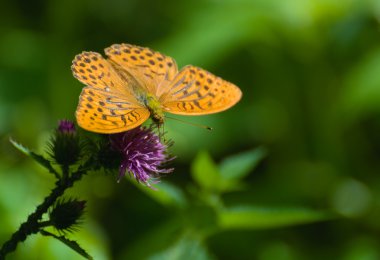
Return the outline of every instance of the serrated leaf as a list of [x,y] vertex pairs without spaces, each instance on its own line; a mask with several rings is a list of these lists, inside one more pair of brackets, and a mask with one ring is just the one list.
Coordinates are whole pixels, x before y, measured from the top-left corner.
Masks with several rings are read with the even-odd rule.
[[262,208],[250,206],[241,206],[237,207],[231,208],[219,212],[218,217],[219,225],[221,229],[264,229],[275,228],[316,222],[329,220],[333,218],[332,214],[326,212],[300,208]]
[[203,188],[207,190],[218,190],[221,182],[221,177],[217,166],[209,154],[205,151],[198,152],[198,154],[192,164],[191,171],[193,179]]
[[267,152],[265,148],[260,147],[255,149],[225,158],[219,165],[219,170],[222,177],[226,180],[238,180],[246,176],[253,171],[260,161],[265,157]]
[[57,239],[81,255],[87,259],[93,259],[77,242],[69,239],[63,236],[58,236],[54,234],[44,230],[40,230],[40,233],[45,236],[49,236],[53,237]]
[[23,146],[24,145],[18,143],[12,139],[10,138],[9,140],[13,146],[23,153],[29,156],[30,156],[31,151],[27,148]]
[[58,178],[59,178],[59,174],[58,173],[52,166],[49,160],[48,160],[41,155],[35,153],[30,150],[24,146],[22,144],[18,143],[12,139],[10,139],[11,144],[20,151],[26,155],[32,158],[37,162],[44,167],[49,170],[49,172],[53,174]]

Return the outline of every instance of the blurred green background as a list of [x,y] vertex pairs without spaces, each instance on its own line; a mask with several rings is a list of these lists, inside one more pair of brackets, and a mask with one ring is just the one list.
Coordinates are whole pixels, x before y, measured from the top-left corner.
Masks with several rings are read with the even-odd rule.
[[[44,151],[44,143],[60,118],[73,119],[82,85],[71,74],[70,67],[73,56],[85,50],[101,52],[111,44],[124,42],[152,48],[176,59],[179,67],[189,64],[200,66],[238,85],[243,91],[242,101],[228,111],[210,116],[181,118],[190,121],[212,126],[214,130],[210,132],[167,119],[165,128],[175,143],[171,152],[178,157],[174,162],[175,173],[163,178],[163,187],[155,194],[126,180],[116,184],[116,177],[97,173],[87,176],[67,193],[88,200],[86,220],[79,233],[72,235],[96,259],[278,259],[282,260],[303,259],[380,259],[380,2],[376,0],[233,0],[156,1],[152,0],[66,1],[18,1],[2,1],[0,13],[0,244],[2,244],[52,188],[54,180],[44,169],[14,149],[8,142],[9,136],[40,153]],[[275,209],[301,208],[311,210],[316,222],[302,225],[290,225],[309,222],[289,216],[291,220],[282,225],[265,226],[248,215],[245,220],[239,215],[228,224],[234,228],[217,228],[206,235],[201,232],[211,225],[206,219],[215,217],[211,201],[216,193],[217,204],[222,200],[224,208],[246,205],[260,209],[269,220],[278,213]],[[265,158],[247,171],[240,186],[221,192],[202,184],[202,177],[209,176],[215,167],[211,159],[218,163],[228,156],[258,148],[266,153]],[[9,259],[82,259],[75,253],[54,239],[35,235],[19,246]],[[319,222],[315,212],[333,214],[332,220]],[[172,203],[157,197],[164,190],[169,191]]]

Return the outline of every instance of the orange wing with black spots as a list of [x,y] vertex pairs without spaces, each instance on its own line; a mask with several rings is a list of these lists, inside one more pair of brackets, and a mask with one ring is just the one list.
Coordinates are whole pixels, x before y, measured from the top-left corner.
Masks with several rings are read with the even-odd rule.
[[178,72],[177,66],[175,60],[158,52],[156,52],[148,48],[141,47],[128,44],[115,44],[105,49],[105,53],[109,58],[109,60],[117,64],[120,68],[124,69],[139,81],[140,85],[146,88],[148,92],[159,97],[166,88],[173,80]]
[[[163,120],[162,110],[175,114],[188,115],[202,115],[216,113],[228,109],[234,105],[241,99],[242,93],[238,87],[202,69],[191,65],[184,67],[179,73],[174,59],[147,48],[126,44],[114,44],[105,50],[108,60],[104,59],[100,54],[93,52],[84,52],[76,56],[73,62],[72,69],[74,76],[81,82],[86,85],[82,91],[76,113],[76,117],[79,125],[87,130],[102,133],[116,133],[128,130],[140,125],[149,118],[151,112],[156,119],[159,114]],[[153,99],[153,103],[147,102]]]
[[175,114],[188,115],[202,115],[215,113],[223,111],[233,106],[241,99],[242,93],[240,89],[233,84],[222,79],[200,68],[194,66],[188,65],[180,71],[170,86],[168,87],[169,91],[163,95],[162,100],[163,107],[165,111]]
[[133,77],[125,78],[121,79],[110,63],[97,53],[91,52],[84,52],[76,56],[73,62],[72,69],[74,75],[78,80],[87,85],[82,91],[76,113],[77,122],[83,128],[90,131],[101,133],[115,133],[125,131],[136,127],[140,125],[149,118],[150,114],[148,110],[139,103],[134,96],[129,85],[137,84]]

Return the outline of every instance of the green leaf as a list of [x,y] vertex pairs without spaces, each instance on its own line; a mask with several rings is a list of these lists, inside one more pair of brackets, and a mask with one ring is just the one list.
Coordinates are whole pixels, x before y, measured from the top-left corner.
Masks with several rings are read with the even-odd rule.
[[45,236],[49,236],[53,237],[57,239],[81,255],[87,259],[93,259],[76,241],[70,240],[63,236],[58,236],[44,230],[40,230],[40,233]]
[[265,157],[267,152],[265,148],[261,147],[252,150],[235,155],[225,158],[220,164],[219,168],[221,176],[226,180],[238,180],[246,176],[253,171],[260,161]]
[[29,156],[31,156],[31,151],[27,148],[13,140],[13,139],[10,138],[9,140],[13,146],[23,153]]
[[192,164],[191,172],[194,180],[203,188],[207,190],[218,190],[220,186],[221,178],[219,171],[217,166],[209,154],[205,151],[198,152],[198,154]]
[[191,259],[203,260],[214,259],[209,253],[207,249],[203,244],[201,239],[195,236],[187,235],[183,235],[178,241],[165,250],[148,258],[148,259],[153,260],[163,260],[167,259],[178,260],[193,260]]
[[49,172],[53,174],[58,178],[60,178],[58,173],[52,166],[49,160],[48,160],[42,156],[33,152],[27,148],[23,146],[24,145],[18,143],[12,139],[10,139],[11,144],[20,151],[26,155],[31,157],[32,158],[37,162],[44,167],[49,170]]
[[170,183],[164,181],[160,181],[160,182],[154,185],[155,190],[145,186],[144,186],[137,182],[132,180],[132,184],[133,183],[140,189],[148,195],[153,199],[162,204],[166,206],[171,206],[179,208],[183,208],[187,205],[187,201],[186,198],[181,189]]
[[329,220],[333,218],[332,214],[326,212],[300,208],[262,208],[250,206],[240,206],[220,211],[218,217],[219,226],[223,229],[264,229],[275,228],[316,222]]

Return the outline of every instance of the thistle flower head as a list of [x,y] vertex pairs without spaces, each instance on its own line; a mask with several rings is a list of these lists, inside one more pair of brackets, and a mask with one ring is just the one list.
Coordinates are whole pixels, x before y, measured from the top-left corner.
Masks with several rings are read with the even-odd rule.
[[160,173],[169,173],[173,171],[173,168],[163,168],[163,163],[164,164],[172,159],[167,152],[168,144],[162,143],[158,135],[153,132],[151,128],[138,127],[129,131],[121,133],[110,135],[110,141],[112,148],[122,154],[122,160],[119,169],[119,180],[124,176],[126,172],[133,176],[137,181],[145,184],[150,187],[150,184],[155,182]]
[[61,133],[71,134],[75,134],[76,133],[76,129],[74,123],[72,121],[66,120],[61,120],[59,123],[58,128],[57,130]]
[[50,146],[50,153],[55,162],[65,167],[66,168],[76,163],[79,159],[81,155],[82,146],[80,142],[79,136],[77,134],[76,129],[74,123],[68,120],[61,120],[58,125],[58,127],[53,135],[51,139]]

